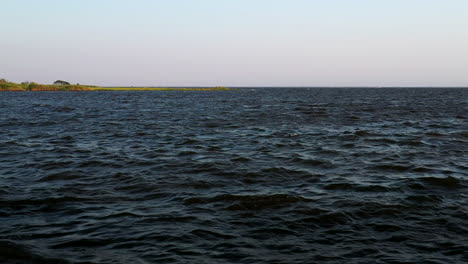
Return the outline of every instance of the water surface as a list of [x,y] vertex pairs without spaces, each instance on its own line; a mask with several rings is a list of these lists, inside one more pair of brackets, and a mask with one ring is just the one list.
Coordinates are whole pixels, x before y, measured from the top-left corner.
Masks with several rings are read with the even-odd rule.
[[183,92],[165,91],[65,92],[0,92],[0,263],[437,263],[468,263],[468,159],[468,125],[467,121],[468,89],[243,89],[239,91]]

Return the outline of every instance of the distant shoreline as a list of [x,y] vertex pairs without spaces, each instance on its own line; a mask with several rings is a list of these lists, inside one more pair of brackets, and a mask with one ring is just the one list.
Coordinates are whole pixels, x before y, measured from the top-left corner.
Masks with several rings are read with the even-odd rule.
[[129,87],[107,86],[105,87],[101,86],[73,84],[58,85],[56,84],[40,84],[32,82],[15,83],[0,79],[0,92],[5,91],[212,91],[233,90],[246,89],[269,88],[287,88],[310,89],[324,89],[328,88],[349,89],[422,89],[440,89],[438,88],[453,89],[468,88],[468,86],[409,86],[405,87],[393,86],[328,86],[289,86],[291,87],[283,86],[238,86],[229,88],[227,87],[152,87],[127,86]]
[[181,88],[161,87],[93,87],[89,90],[100,91],[210,91],[231,90],[235,90],[230,88],[224,87],[219,87],[197,88]]
[[77,85],[67,84],[54,84],[50,85],[46,84],[40,84],[32,82],[25,82],[20,84],[6,81],[2,79],[0,82],[0,91],[215,91],[232,90],[236,90],[231,88],[223,87],[189,87],[185,88],[163,87],[104,87],[89,85],[83,85],[75,84]]

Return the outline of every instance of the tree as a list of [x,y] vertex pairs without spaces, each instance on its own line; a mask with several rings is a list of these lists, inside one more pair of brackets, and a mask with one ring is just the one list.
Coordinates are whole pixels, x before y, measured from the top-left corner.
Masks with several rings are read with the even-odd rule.
[[70,85],[70,83],[62,80],[58,80],[53,83],[55,85]]
[[1,78],[0,81],[0,83],[6,83],[9,82],[5,79]]

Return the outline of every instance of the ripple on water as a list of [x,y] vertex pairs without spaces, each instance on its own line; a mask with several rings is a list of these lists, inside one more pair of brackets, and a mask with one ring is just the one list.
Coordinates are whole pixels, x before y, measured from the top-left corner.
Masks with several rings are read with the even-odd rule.
[[212,197],[196,197],[185,199],[184,202],[186,205],[209,204],[213,205],[220,204],[227,210],[259,210],[271,208],[278,208],[290,205],[296,203],[309,200],[305,198],[300,196],[294,196],[286,194],[255,195],[240,195],[225,194]]
[[0,93],[0,105],[3,110],[0,126],[0,263],[94,263],[98,264],[143,263],[340,263],[349,261],[359,263],[467,263],[466,227],[467,211],[467,135],[465,121],[467,89],[286,89],[276,88],[215,92],[135,92],[29,93]]

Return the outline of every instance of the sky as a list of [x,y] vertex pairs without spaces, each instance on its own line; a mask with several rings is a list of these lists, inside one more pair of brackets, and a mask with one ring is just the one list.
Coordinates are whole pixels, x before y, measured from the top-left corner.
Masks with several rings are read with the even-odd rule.
[[58,79],[74,83],[110,86],[369,86],[468,86],[468,0],[40,0],[0,0],[0,77],[16,82],[27,81],[51,83]]

